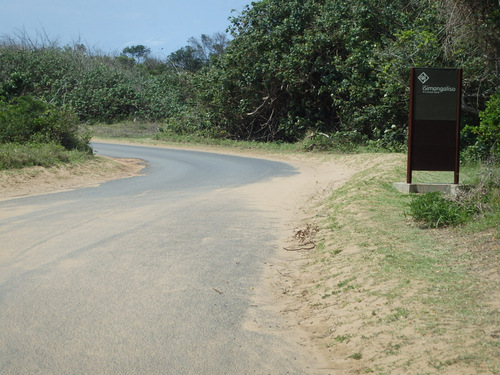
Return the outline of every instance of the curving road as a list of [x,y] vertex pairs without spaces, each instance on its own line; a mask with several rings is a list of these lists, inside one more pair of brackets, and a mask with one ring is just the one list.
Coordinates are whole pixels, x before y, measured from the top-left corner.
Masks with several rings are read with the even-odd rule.
[[[251,202],[231,192],[231,188],[278,177],[292,176],[297,170],[286,164],[263,160],[198,152],[103,144],[95,143],[94,147],[98,154],[118,157],[139,158],[148,163],[143,176],[108,182],[97,187],[0,202],[0,374],[302,374],[306,371],[297,360],[297,349],[274,351],[275,347],[284,347],[279,337],[270,332],[244,329],[249,311],[257,308],[251,301],[254,286],[258,284],[263,265],[272,253],[276,223],[273,218],[253,208]],[[270,326],[279,327],[279,318],[270,313],[260,312]]]

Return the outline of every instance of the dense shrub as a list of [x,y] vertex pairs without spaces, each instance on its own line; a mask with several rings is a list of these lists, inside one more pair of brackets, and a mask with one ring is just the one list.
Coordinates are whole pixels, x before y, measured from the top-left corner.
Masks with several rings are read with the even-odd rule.
[[185,76],[178,76],[163,72],[165,73],[157,75],[144,76],[137,93],[138,106],[134,114],[137,118],[160,122],[167,118],[181,116],[192,107],[187,103],[191,94],[191,87],[189,79]]
[[[474,14],[463,9],[465,2],[432,0],[427,1],[387,0],[376,2],[369,0],[344,1],[302,0],[283,1],[269,0],[254,3],[233,19],[230,28],[235,38],[221,57],[215,60],[201,80],[200,91],[213,125],[224,130],[231,138],[242,139],[296,141],[303,138],[309,129],[331,135],[357,132],[369,140],[384,139],[379,146],[397,150],[403,142],[408,122],[409,72],[413,66],[464,68],[464,111],[477,119],[477,113],[484,108],[484,99],[500,82],[495,63],[498,56],[489,40],[498,38],[490,33],[459,34],[456,23],[449,22],[450,12],[463,11],[467,14]],[[489,30],[494,23],[488,19],[477,18],[475,22],[479,30]],[[500,12],[500,5],[492,4],[488,10]]]
[[492,156],[483,161],[475,161],[464,166],[466,173],[473,176],[468,185],[468,189],[461,189],[459,195],[455,198],[458,201],[475,207],[478,214],[483,218],[482,222],[494,224],[492,226],[497,228],[498,235],[500,235],[500,163],[498,158]]
[[0,96],[8,100],[20,96],[33,96],[62,107],[71,106],[81,121],[92,123],[101,122],[112,123],[134,118],[152,121],[160,121],[181,112],[184,108],[190,95],[190,86],[186,75],[177,75],[169,64],[152,59],[147,59],[141,64],[134,63],[134,59],[124,62],[124,56],[89,55],[79,48],[39,48],[33,47],[27,48],[15,45],[0,46]]
[[77,118],[73,112],[56,106],[34,98],[30,96],[22,96],[16,98],[9,102],[4,101],[0,101],[0,143],[16,143],[20,144],[33,143],[54,143],[60,145],[68,150],[75,149],[90,151],[89,142],[90,138],[89,135],[80,136],[79,131]]
[[487,226],[496,227],[500,235],[500,230],[498,223],[500,219],[500,165],[497,158],[491,157],[484,161],[476,160],[465,165],[463,167],[469,177],[467,184],[462,186],[455,197],[446,197],[437,192],[413,196],[408,205],[408,214],[416,220],[430,227],[452,226],[477,221],[470,218],[476,219]]
[[486,104],[485,110],[480,112],[480,121],[478,125],[466,125],[461,133],[461,142],[464,148],[464,152],[462,153],[462,157],[465,161],[478,159],[482,160],[486,160],[490,158],[500,158],[500,90],[492,96]]
[[481,121],[479,127],[474,131],[477,135],[477,140],[478,146],[489,151],[493,156],[500,157],[500,90],[494,95],[493,95],[486,105],[486,109],[480,114]]
[[126,119],[133,115],[137,107],[137,93],[130,78],[123,71],[112,71],[105,65],[98,64],[80,73],[73,85],[72,89],[68,94],[66,99],[75,111],[81,120],[88,121],[112,122]]

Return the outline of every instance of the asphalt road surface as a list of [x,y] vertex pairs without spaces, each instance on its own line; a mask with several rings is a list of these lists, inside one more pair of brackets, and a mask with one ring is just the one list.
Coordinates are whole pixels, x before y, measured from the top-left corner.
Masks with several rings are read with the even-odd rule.
[[[263,160],[198,152],[103,144],[94,144],[97,154],[142,159],[147,163],[143,176],[113,181],[95,187],[0,202],[0,374],[301,374],[306,372],[297,359],[299,353],[270,331],[245,329],[245,321],[252,309],[259,309],[250,300],[262,274],[263,265],[275,248],[275,219],[258,211],[248,200],[230,192],[231,188],[272,178],[291,176],[298,172],[287,164]],[[278,327],[281,321],[270,312],[261,311],[261,315],[270,327]]]

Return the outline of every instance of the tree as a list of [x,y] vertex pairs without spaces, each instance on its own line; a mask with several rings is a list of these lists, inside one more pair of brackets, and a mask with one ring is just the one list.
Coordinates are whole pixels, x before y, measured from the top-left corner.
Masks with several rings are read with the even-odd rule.
[[229,39],[227,34],[219,32],[214,34],[211,36],[204,34],[203,33],[199,39],[194,37],[193,37],[188,40],[189,46],[193,48],[198,58],[202,60],[205,63],[209,63],[210,59],[214,56],[218,56],[222,55],[229,44]]
[[144,62],[146,58],[147,58],[151,51],[150,48],[147,47],[143,45],[134,45],[136,46],[125,47],[122,52],[124,56],[125,55],[129,57],[133,58],[139,63]]
[[168,56],[168,60],[176,69],[185,71],[194,72],[198,71],[204,66],[204,62],[198,55],[196,50],[190,46],[186,46],[172,53]]
[[[335,134],[349,134],[359,139],[379,139],[387,136],[388,141],[403,141],[408,122],[409,71],[411,67],[424,66],[464,69],[464,107],[471,114],[466,120],[476,124],[488,98],[497,89],[499,81],[498,50],[500,8],[497,0],[381,0],[377,2],[370,0],[292,0],[285,2],[277,0],[263,0],[250,5],[239,15],[231,19],[230,30],[234,38],[221,56],[213,61],[201,90],[204,101],[214,125],[235,138],[294,141],[301,138],[308,129]],[[460,4],[460,11],[469,17],[456,24],[452,22],[453,12]],[[477,24],[479,31],[466,33]],[[476,35],[481,36],[481,42],[476,43]]]
[[455,44],[460,41],[466,40],[468,42],[474,41],[476,44],[480,44],[483,50],[493,59],[500,57],[500,2],[497,0],[441,0],[441,6],[446,18],[446,28],[451,44]]
[[212,58],[214,58],[222,55],[229,44],[229,39],[227,35],[223,33],[216,33],[211,36],[204,34],[202,34],[200,38],[191,37],[188,41],[188,45],[170,54],[167,60],[178,69],[193,72],[199,71],[202,67],[210,65]]
[[373,53],[392,41],[395,29],[403,24],[402,19],[408,2],[404,0],[386,0],[376,3],[370,0],[358,0],[354,2],[314,0],[294,0],[286,2],[275,0],[256,2],[232,20],[231,30],[234,39],[221,57],[217,59],[207,78],[206,99],[216,126],[224,127],[235,138],[296,141],[309,129],[325,132],[358,132],[372,138],[376,127],[390,119],[401,121],[397,126],[404,127],[407,117],[403,119],[394,115],[400,108],[390,108],[383,103],[384,91],[380,89],[382,84],[377,73],[379,66]]

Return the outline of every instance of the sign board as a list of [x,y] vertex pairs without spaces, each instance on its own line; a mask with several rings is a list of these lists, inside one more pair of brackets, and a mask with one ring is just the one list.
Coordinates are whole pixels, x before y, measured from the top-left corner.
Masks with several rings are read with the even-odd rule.
[[411,72],[410,85],[410,114],[408,148],[408,160],[407,183],[411,183],[412,170],[443,171],[455,171],[454,183],[458,185],[459,175],[459,142],[461,99],[461,87],[462,71],[458,69],[412,68]]

